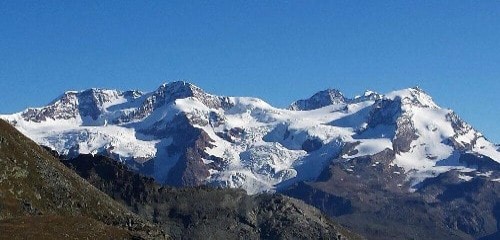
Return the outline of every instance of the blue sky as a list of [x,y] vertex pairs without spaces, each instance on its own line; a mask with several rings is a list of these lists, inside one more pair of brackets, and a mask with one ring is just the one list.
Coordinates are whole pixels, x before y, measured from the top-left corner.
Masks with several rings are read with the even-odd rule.
[[432,95],[438,104],[455,110],[463,118],[495,142],[500,142],[499,112],[500,106],[500,5],[497,1],[96,1],[8,1],[0,1],[0,113],[16,112],[30,106],[42,106],[66,90],[78,90],[93,87],[152,90],[164,82],[176,80],[187,80],[212,93],[223,95],[259,97],[276,106],[283,107],[296,99],[308,97],[317,91],[336,87],[348,96],[360,95],[366,88],[383,93],[396,89],[419,86]]

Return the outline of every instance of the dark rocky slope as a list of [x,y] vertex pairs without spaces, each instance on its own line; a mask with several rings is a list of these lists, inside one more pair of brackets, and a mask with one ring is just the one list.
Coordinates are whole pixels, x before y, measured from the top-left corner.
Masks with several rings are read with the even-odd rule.
[[216,189],[207,187],[185,188],[179,188],[163,187],[157,184],[150,178],[143,177],[127,169],[127,167],[107,157],[87,155],[81,155],[73,160],[63,160],[64,163],[92,184],[118,201],[126,205],[135,212],[149,220],[162,225],[169,234],[177,239],[325,239],[358,239],[357,235],[351,233],[321,214],[318,210],[294,199],[280,195],[272,195],[266,194],[249,196],[243,190],[233,189]]
[[[164,237],[162,232],[154,225],[136,215],[98,190],[66,167],[40,147],[20,133],[6,122],[0,119],[0,233],[0,238],[19,238],[24,239],[31,238],[44,239],[62,236],[60,230],[66,230],[66,237],[89,238],[128,238],[139,237],[160,239]],[[75,222],[79,223],[80,231],[75,231]]]
[[466,166],[469,162],[480,163],[477,171],[467,172],[449,171],[428,179],[418,185],[417,191],[411,192],[403,170],[390,164],[394,153],[391,149],[377,154],[370,156],[356,158],[349,161],[335,160],[324,171],[316,182],[303,182],[283,191],[287,195],[298,198],[320,209],[341,223],[372,239],[498,239],[500,227],[500,182],[491,180],[497,175],[498,164],[481,157],[474,159],[474,155],[465,155],[459,161]]

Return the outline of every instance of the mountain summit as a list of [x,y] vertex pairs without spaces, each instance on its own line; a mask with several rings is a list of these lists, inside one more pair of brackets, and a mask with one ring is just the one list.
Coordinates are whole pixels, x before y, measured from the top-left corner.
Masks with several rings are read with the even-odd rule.
[[318,109],[329,105],[340,104],[345,103],[347,99],[343,95],[341,92],[335,89],[329,89],[322,91],[318,92],[311,97],[307,99],[298,100],[290,105],[289,109],[292,110],[302,110],[302,111]]
[[[19,113],[1,116],[38,143],[49,147],[70,158],[82,154],[101,154],[122,162],[139,172],[154,177],[157,182],[177,186],[208,185],[243,188],[252,193],[282,189],[300,181],[316,179],[329,164],[336,161],[351,162],[359,158],[384,153],[384,164],[401,168],[396,170],[403,180],[399,183],[402,189],[407,186],[409,191],[415,191],[424,180],[454,169],[468,171],[480,169],[479,175],[496,169],[500,161],[498,147],[488,141],[484,136],[458,117],[453,111],[441,108],[421,88],[412,88],[391,92],[385,95],[369,92],[351,99],[344,97],[338,90],[330,89],[316,93],[309,99],[296,101],[287,109],[276,108],[257,98],[214,96],[187,82],[164,83],[154,91],[150,92],[93,89],[77,92],[67,92],[45,107],[28,109]],[[494,181],[499,177],[496,173],[487,175]],[[352,167],[345,170],[356,172]]]

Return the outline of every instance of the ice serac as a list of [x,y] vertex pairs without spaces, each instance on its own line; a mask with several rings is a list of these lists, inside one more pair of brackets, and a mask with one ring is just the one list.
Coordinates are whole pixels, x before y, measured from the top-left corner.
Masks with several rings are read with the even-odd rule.
[[[99,154],[109,156],[127,164],[132,168],[153,177],[160,183],[179,186],[206,184],[225,187],[243,188],[252,193],[281,189],[303,180],[315,180],[326,167],[333,162],[346,162],[344,171],[355,172],[357,159],[378,159],[382,157],[368,158],[378,154],[385,159],[377,161],[388,169],[397,168],[406,183],[415,188],[423,181],[440,173],[452,170],[482,169],[478,174],[494,170],[500,159],[498,148],[456,115],[453,111],[441,108],[421,88],[411,88],[392,92],[384,95],[369,91],[361,96],[350,99],[343,96],[338,90],[330,89],[319,92],[309,99],[296,101],[289,109],[276,108],[257,98],[215,96],[190,83],[180,81],[163,84],[152,92],[126,91],[93,89],[77,92],[68,92],[45,107],[30,109],[16,114],[1,116],[37,142],[70,157],[79,154]],[[492,180],[496,179],[494,174],[490,174]]]
[[343,95],[341,92],[335,89],[329,89],[322,91],[318,92],[311,97],[307,99],[302,99],[295,102],[290,105],[289,110],[299,110],[303,111],[312,110],[324,107],[329,105],[340,104],[345,103],[347,99]]

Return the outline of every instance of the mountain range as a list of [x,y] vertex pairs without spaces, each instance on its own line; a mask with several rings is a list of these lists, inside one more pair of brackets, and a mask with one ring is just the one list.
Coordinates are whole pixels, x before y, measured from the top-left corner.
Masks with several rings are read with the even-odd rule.
[[500,153],[495,145],[461,119],[451,110],[440,108],[425,92],[418,88],[405,89],[383,95],[368,91],[364,94],[351,99],[344,96],[337,90],[330,89],[316,93],[311,98],[296,101],[287,109],[276,108],[257,98],[239,97],[225,97],[212,95],[189,83],[183,82],[173,82],[159,86],[154,92],[126,91],[91,89],[78,92],[68,91],[44,107],[30,109],[11,115],[1,116],[38,143],[70,157],[79,154],[96,154],[105,155],[125,163],[143,174],[153,177],[159,183],[177,186],[207,185],[242,188],[251,193],[274,191],[300,181],[315,179],[329,162],[336,158],[345,161],[390,150],[394,152],[389,163],[402,169],[391,174],[406,175],[407,182],[412,188],[424,180],[452,169],[461,169],[465,172],[475,169],[463,159],[470,155],[480,156],[493,164],[500,162]]
[[215,96],[189,83],[180,81],[163,84],[151,92],[92,89],[66,92],[44,107],[27,109],[18,113],[0,116],[39,144],[54,150],[69,161],[85,154],[105,156],[122,163],[135,172],[151,177],[159,184],[173,186],[198,186],[203,185],[226,188],[241,188],[251,194],[266,192],[281,192],[300,199],[318,208],[347,226],[375,239],[383,239],[388,236],[411,239],[436,238],[446,239],[492,238],[498,236],[500,216],[500,153],[498,147],[451,110],[438,106],[426,92],[417,87],[380,94],[372,91],[350,98],[335,89],[320,91],[309,98],[295,101],[287,108],[276,108],[258,98]]

